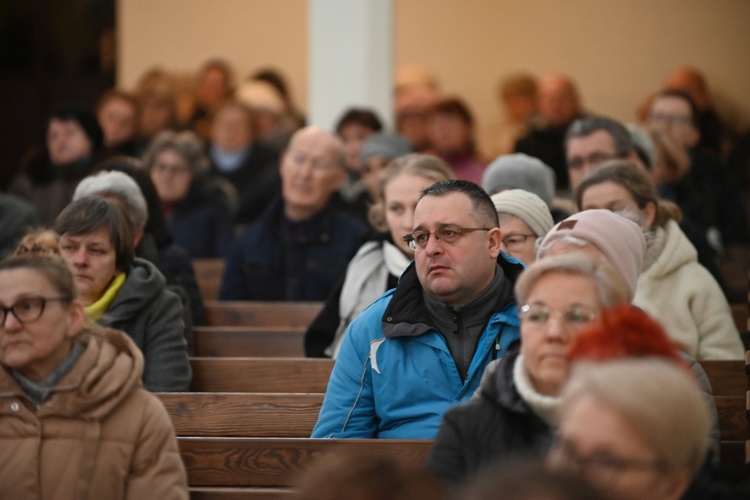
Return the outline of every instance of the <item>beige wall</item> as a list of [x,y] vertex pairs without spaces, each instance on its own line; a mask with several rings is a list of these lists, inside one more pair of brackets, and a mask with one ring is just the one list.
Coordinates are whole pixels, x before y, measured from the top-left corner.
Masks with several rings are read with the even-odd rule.
[[[649,92],[658,89],[666,73],[677,64],[690,63],[704,70],[727,118],[750,126],[750,1],[744,0],[457,0],[395,0],[395,63],[419,63],[435,71],[444,91],[465,96],[481,125],[498,115],[494,89],[499,78],[511,72],[523,69],[538,74],[564,70],[576,78],[588,109],[628,121],[632,120],[634,107]],[[124,87],[132,86],[141,72],[153,65],[181,71],[192,70],[209,57],[221,54],[234,64],[240,77],[261,66],[274,65],[288,76],[296,101],[304,108],[306,98],[307,32],[307,0],[119,0],[119,81]]]

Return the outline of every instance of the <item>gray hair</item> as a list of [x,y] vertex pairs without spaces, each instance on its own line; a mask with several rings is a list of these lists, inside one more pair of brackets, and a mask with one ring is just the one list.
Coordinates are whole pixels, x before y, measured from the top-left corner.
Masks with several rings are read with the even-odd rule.
[[117,171],[102,171],[97,174],[84,178],[77,186],[73,196],[73,202],[85,196],[114,197],[124,205],[126,215],[134,229],[144,229],[148,218],[148,210],[145,198],[136,182],[125,173]]
[[176,132],[169,130],[165,130],[156,135],[152,140],[143,156],[143,163],[144,167],[148,172],[153,167],[157,156],[165,150],[173,150],[185,159],[194,176],[194,181],[199,178],[204,177],[209,172],[209,161],[204,151],[202,141],[191,131]]
[[573,122],[566,132],[565,141],[566,149],[571,139],[586,137],[600,130],[608,133],[614,143],[617,157],[626,159],[633,149],[633,144],[630,133],[623,125],[616,121],[603,117],[589,117],[579,119]]

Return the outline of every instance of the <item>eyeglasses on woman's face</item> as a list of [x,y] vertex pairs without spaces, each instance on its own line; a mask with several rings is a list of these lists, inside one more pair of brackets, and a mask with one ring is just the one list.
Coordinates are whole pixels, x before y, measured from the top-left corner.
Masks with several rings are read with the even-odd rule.
[[545,304],[540,302],[522,305],[519,311],[519,317],[529,326],[536,328],[541,328],[547,324],[554,317],[558,318],[567,326],[578,328],[590,324],[597,318],[598,312],[596,308],[582,304],[574,304],[561,311],[554,310]]
[[18,322],[22,324],[28,324],[37,321],[42,315],[45,309],[46,303],[52,301],[70,302],[71,298],[64,296],[53,297],[32,296],[21,298],[12,305],[8,307],[0,306],[0,326],[4,327],[9,313],[13,315]]

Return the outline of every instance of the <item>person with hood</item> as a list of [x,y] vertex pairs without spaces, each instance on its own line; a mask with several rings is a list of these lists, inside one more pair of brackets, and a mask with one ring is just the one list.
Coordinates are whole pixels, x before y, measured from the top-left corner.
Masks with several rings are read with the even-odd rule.
[[3,498],[31,499],[52,498],[163,499],[188,499],[187,478],[169,417],[159,399],[142,388],[143,356],[132,340],[122,332],[87,324],[83,307],[76,299],[76,288],[72,274],[58,255],[38,255],[32,253],[0,261],[0,444],[0,488]]
[[124,330],[142,351],[145,359],[143,382],[146,389],[155,392],[177,392],[190,390],[191,373],[182,317],[182,303],[177,295],[166,289],[165,277],[150,262],[134,257],[134,240],[131,226],[123,212],[113,202],[97,197],[90,196],[80,198],[66,207],[56,220],[54,229],[60,235],[59,244],[60,253],[73,275],[78,292],[78,300],[84,305],[87,317],[103,326]]
[[581,183],[576,193],[577,204],[581,210],[597,209],[628,210],[639,214],[643,226],[654,233],[654,243],[647,251],[642,273],[638,276],[633,303],[646,311],[658,316],[672,338],[679,342],[686,353],[698,360],[745,359],[745,350],[732,318],[729,305],[719,285],[706,268],[698,262],[696,250],[679,226],[680,210],[675,204],[658,198],[656,191],[644,172],[633,163],[625,161],[614,161],[593,172]]
[[34,207],[41,223],[50,226],[62,209],[70,202],[77,183],[91,172],[96,163],[103,146],[104,136],[101,128],[93,112],[83,107],[73,104],[60,104],[53,109],[48,120],[45,139],[45,148],[31,151],[20,173],[11,181],[9,192],[29,200]]
[[143,166],[149,172],[160,199],[176,242],[188,251],[192,258],[222,258],[234,236],[230,210],[231,202],[226,190],[222,188],[220,179],[208,180],[209,161],[205,155],[200,141],[194,133],[187,131],[183,132],[163,131],[152,140],[143,158]]
[[473,475],[502,460],[545,456],[553,444],[559,398],[570,369],[568,355],[578,334],[597,321],[603,309],[628,302],[628,289],[623,279],[603,258],[580,254],[551,257],[536,261],[522,273],[515,285],[515,292],[519,305],[521,341],[520,348],[489,365],[475,397],[447,411],[426,463],[427,468],[443,481],[447,488],[458,488]]
[[422,191],[414,211],[412,232],[403,237],[413,251],[415,260],[406,268],[395,289],[385,293],[352,322],[344,335],[312,438],[354,438],[435,439],[444,413],[453,405],[470,397],[477,388],[484,369],[491,360],[502,358],[519,340],[517,309],[511,286],[524,267],[520,262],[501,253],[501,238],[497,213],[489,195],[476,184],[461,180],[447,180],[436,183]]

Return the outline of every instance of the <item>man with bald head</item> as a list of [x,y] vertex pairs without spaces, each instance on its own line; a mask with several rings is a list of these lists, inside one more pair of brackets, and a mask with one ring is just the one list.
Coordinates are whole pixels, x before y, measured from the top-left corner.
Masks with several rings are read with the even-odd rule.
[[577,88],[572,79],[562,74],[551,74],[541,78],[539,86],[539,110],[543,123],[540,127],[532,130],[516,144],[516,152],[524,153],[538,158],[548,165],[552,167],[556,174],[557,184],[557,190],[568,188],[569,184],[564,145],[565,134],[568,127],[575,120],[583,115],[581,102]]
[[220,293],[220,300],[260,300],[323,301],[343,274],[349,261],[362,243],[366,228],[354,220],[332,211],[329,204],[332,195],[338,190],[346,175],[343,160],[343,146],[337,137],[329,132],[316,127],[306,127],[295,133],[281,159],[282,197],[271,203],[258,221],[250,226],[232,244],[228,252]]

